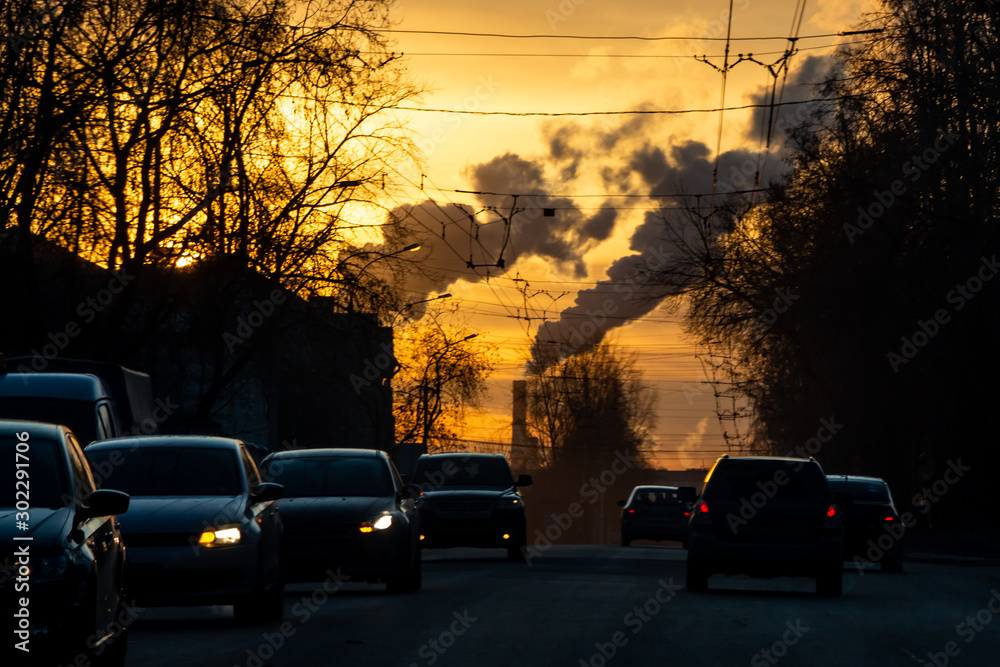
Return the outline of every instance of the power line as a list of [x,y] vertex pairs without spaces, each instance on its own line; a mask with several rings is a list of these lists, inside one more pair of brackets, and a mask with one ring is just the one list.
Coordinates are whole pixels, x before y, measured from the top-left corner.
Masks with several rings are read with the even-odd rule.
[[[581,58],[613,58],[636,59],[644,58],[659,59],[723,58],[723,54],[711,55],[681,54],[613,54],[591,53],[524,53],[494,52],[401,52],[400,55],[404,57],[543,57],[566,58],[570,57]],[[804,47],[798,50],[816,50],[827,49],[845,45],[864,43],[871,40],[858,40],[854,41]],[[746,54],[750,56],[782,55],[785,51],[767,51]],[[366,55],[379,55],[378,52],[361,52]]]
[[[564,112],[533,112],[487,111],[393,106],[388,108],[404,111],[408,111],[488,116],[531,117],[573,117],[615,115],[675,115],[701,113],[712,113],[770,107],[770,104],[747,104],[732,107],[686,109],[660,110],[626,110],[604,111]],[[853,96],[811,98],[806,100],[783,102],[774,106],[788,106],[824,102],[838,102],[859,97]]]
[[[735,37],[729,38],[694,36],[660,36],[656,37],[642,36],[582,35],[548,34],[521,34],[466,32],[462,31],[408,30],[378,28],[371,31],[376,32],[402,34],[418,34],[516,39],[553,39],[635,41],[694,41],[703,42],[710,41],[714,42],[737,41],[760,41],[787,40],[786,36]],[[842,31],[835,33],[828,33],[803,36],[802,39],[824,38],[872,33],[875,31]]]

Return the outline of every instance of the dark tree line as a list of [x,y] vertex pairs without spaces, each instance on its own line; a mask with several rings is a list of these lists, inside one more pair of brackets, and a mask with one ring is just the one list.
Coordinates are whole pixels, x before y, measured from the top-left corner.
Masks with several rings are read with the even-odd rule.
[[[987,498],[997,462],[995,407],[998,396],[1000,313],[1000,230],[997,219],[1000,176],[1000,4],[994,0],[888,0],[859,27],[870,31],[864,44],[840,51],[838,69],[824,87],[832,102],[819,105],[810,119],[792,130],[786,144],[791,173],[760,202],[733,201],[707,221],[695,212],[669,213],[667,229],[677,238],[696,229],[705,243],[688,245],[686,261],[663,278],[688,281],[689,329],[703,343],[730,354],[734,369],[729,378],[754,407],[750,450],[784,455],[807,443],[828,472],[879,475],[890,479],[903,506],[959,459],[973,470],[969,479],[949,491],[943,504]],[[824,418],[842,425],[833,438],[818,438]]]

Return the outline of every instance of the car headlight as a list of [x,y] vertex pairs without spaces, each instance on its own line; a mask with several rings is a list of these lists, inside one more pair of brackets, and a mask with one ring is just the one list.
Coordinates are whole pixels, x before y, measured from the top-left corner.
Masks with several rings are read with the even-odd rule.
[[200,536],[198,541],[199,545],[208,548],[224,547],[238,545],[241,541],[242,535],[239,527],[230,527],[205,530]]
[[70,560],[64,551],[56,551],[41,556],[39,560],[38,569],[38,573],[40,577],[51,579],[59,578],[65,576],[69,570]]
[[379,517],[373,521],[367,521],[362,523],[360,529],[361,533],[368,533],[379,530],[384,530],[392,526],[393,522],[393,517],[389,514],[379,516]]
[[512,497],[503,497],[498,500],[497,505],[498,509],[518,509],[523,507],[523,503],[520,498]]

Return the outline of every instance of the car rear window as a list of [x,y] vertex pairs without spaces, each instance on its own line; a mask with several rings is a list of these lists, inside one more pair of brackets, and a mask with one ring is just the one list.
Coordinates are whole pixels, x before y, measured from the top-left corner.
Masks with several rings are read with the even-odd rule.
[[339,496],[386,497],[395,493],[389,469],[383,460],[376,458],[346,457],[311,457],[277,458],[266,461],[261,471],[266,480],[284,485],[285,490],[284,497],[325,497]]
[[471,488],[476,487],[512,487],[514,480],[510,468],[505,459],[497,458],[455,456],[423,459],[418,462],[413,481],[426,490],[443,487]]
[[[69,477],[61,446],[53,440],[30,437],[18,457],[17,438],[10,436],[0,436],[0,508],[16,508],[18,501],[26,502],[28,507],[56,509],[68,506],[73,497],[69,487]],[[17,480],[17,470],[28,470],[28,478]],[[28,482],[18,485],[17,481]]]
[[887,486],[883,483],[861,480],[829,480],[831,490],[836,493],[845,492],[851,494],[856,502],[864,502],[871,503],[888,504],[890,500]]
[[243,494],[244,488],[236,450],[201,447],[139,447],[134,449],[124,448],[87,448],[85,453],[93,468],[102,474],[101,487],[120,490],[134,496],[229,496]]
[[740,502],[743,498],[750,499],[754,494],[763,493],[778,502],[824,504],[831,502],[828,481],[817,464],[794,461],[780,461],[725,459],[718,462],[707,482],[703,496],[707,502]]
[[676,489],[643,488],[635,490],[631,504],[665,506],[674,506],[682,503],[677,497]]

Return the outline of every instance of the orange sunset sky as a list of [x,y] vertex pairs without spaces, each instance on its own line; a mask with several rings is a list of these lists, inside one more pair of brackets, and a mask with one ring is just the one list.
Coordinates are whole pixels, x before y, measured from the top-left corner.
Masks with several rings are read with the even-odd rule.
[[[450,114],[433,111],[395,111],[415,133],[423,164],[400,166],[389,208],[418,206],[414,218],[436,235],[417,252],[445,277],[439,283],[413,286],[413,301],[450,291],[457,319],[502,355],[481,410],[469,415],[463,436],[471,440],[510,442],[511,381],[520,377],[528,348],[545,320],[558,320],[560,311],[573,305],[580,290],[610,291],[607,272],[616,260],[648,252],[655,241],[643,231],[662,201],[648,197],[651,193],[710,192],[720,113],[540,117]],[[718,0],[698,2],[631,0],[516,0],[502,4],[452,0],[400,0],[392,10],[395,31],[389,35],[404,54],[411,77],[430,90],[410,106],[461,111],[576,113],[598,111],[715,109],[720,107],[722,75],[695,55],[722,67],[729,2]],[[781,99],[789,101],[814,97],[807,84],[821,81],[836,45],[865,37],[835,35],[853,29],[870,5],[859,1],[822,0],[800,3],[765,0],[733,0],[730,60],[751,53],[757,62],[744,61],[729,70],[724,101],[728,108],[767,100],[772,78],[766,67],[780,61],[793,34],[799,37]],[[725,448],[714,397],[692,342],[683,335],[679,312],[660,306],[632,321],[624,317],[609,335],[636,353],[645,380],[658,392],[654,429],[656,460],[667,468],[709,465]],[[526,193],[532,190],[558,195],[556,216],[513,227],[503,269],[464,266],[472,252],[485,264],[499,252],[499,217],[483,207],[511,208],[511,198],[478,196],[454,190]],[[731,166],[762,159],[762,110],[726,111],[719,152],[734,157],[720,166],[719,186],[740,189]],[[423,34],[418,31],[570,36],[681,37],[669,40],[524,38]],[[780,142],[773,140],[765,174],[780,166]],[[481,228],[480,245],[470,242],[470,211]],[[795,106],[785,106],[779,114],[794,114]]]

